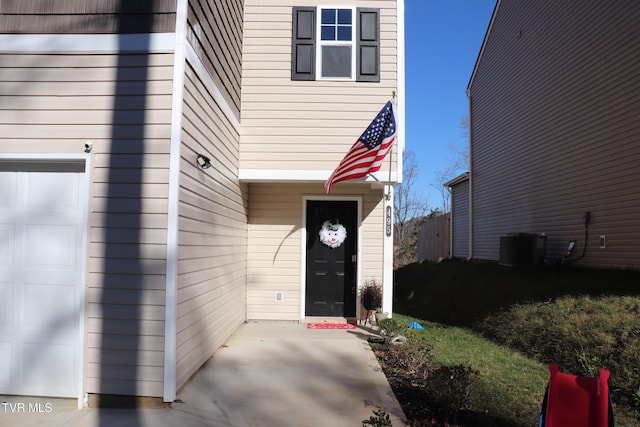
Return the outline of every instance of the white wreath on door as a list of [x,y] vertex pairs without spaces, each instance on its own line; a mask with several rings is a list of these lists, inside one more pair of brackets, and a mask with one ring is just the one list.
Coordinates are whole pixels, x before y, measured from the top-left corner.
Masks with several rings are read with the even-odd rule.
[[323,223],[319,233],[320,241],[324,244],[332,248],[336,248],[340,246],[345,240],[347,236],[347,232],[345,227],[341,224],[337,223],[333,224],[328,220]]

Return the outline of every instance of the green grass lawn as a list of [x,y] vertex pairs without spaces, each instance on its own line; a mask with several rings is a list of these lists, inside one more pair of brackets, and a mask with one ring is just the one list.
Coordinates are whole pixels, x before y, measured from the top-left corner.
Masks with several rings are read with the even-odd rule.
[[[602,367],[613,370],[610,384],[622,384],[621,388],[612,387],[615,404],[616,426],[629,427],[640,425],[636,412],[638,401],[634,401],[640,367],[640,357],[627,350],[640,347],[640,272],[575,269],[560,269],[556,267],[543,267],[539,269],[506,269],[493,263],[446,262],[439,264],[416,264],[397,271],[394,319],[405,321],[416,320],[426,328],[416,335],[431,344],[434,364],[444,366],[466,365],[476,372],[471,390],[471,403],[475,413],[486,413],[488,422],[473,425],[519,426],[537,426],[540,408],[549,375],[547,365],[551,361],[558,363],[565,372],[584,375],[564,368],[568,366],[582,369],[585,359],[592,368]],[[622,366],[614,366],[618,355],[626,358]],[[490,335],[479,326],[484,321],[490,325]],[[587,341],[577,341],[577,349],[568,333]],[[558,345],[545,346],[543,340],[555,340]],[[510,337],[511,341],[500,340],[494,337]],[[601,321],[587,321],[603,316]],[[560,349],[551,355],[552,348]],[[517,342],[515,347],[506,343]],[[636,394],[640,399],[640,387]]]

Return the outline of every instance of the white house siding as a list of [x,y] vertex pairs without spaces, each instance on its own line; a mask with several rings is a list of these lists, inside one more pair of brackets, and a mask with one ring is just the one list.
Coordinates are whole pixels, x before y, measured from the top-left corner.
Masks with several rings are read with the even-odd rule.
[[[246,0],[245,8],[242,80],[242,124],[240,169],[311,170],[327,170],[327,177],[397,88],[397,36],[396,1],[350,1],[340,0],[327,3],[306,0],[284,3],[280,0]],[[292,6],[313,6],[324,4],[380,8],[381,54],[380,83],[324,81],[291,81]],[[394,170],[397,150],[393,148]],[[388,170],[389,163],[385,162],[382,170]]]
[[[584,242],[583,212],[592,212],[585,258],[579,262],[588,265],[640,266],[640,223],[637,219],[640,203],[638,192],[638,166],[640,162],[640,121],[640,86],[636,83],[640,70],[640,3],[634,0],[623,0],[615,2],[583,1],[578,8],[575,1],[538,0],[523,2],[501,1],[470,84],[471,103],[472,159],[473,258],[498,260],[500,236],[510,232],[545,232],[548,236],[548,255],[557,261],[564,254],[569,240],[577,240],[576,258],[582,254]],[[606,249],[599,248],[600,235],[606,236]]]
[[[18,54],[0,55],[0,90],[3,100],[0,104],[0,142],[3,152],[52,154],[83,153],[85,141],[93,141],[89,217],[86,296],[85,377],[84,391],[88,393],[162,395],[165,261],[170,106],[173,57],[169,54],[136,55],[86,54]],[[116,82],[117,76],[128,80],[125,91]],[[117,98],[114,93],[119,86],[121,92]]]
[[[179,237],[177,331],[177,387],[181,386],[214,352],[246,318],[247,242],[247,201],[246,186],[238,182],[238,155],[239,133],[210,95],[192,68],[188,67],[185,82],[181,164],[179,215]],[[202,153],[211,158],[212,167],[204,170],[195,165],[196,153]]]
[[[248,318],[254,320],[300,320],[301,316],[303,280],[302,238],[305,231],[304,216],[304,196],[312,199],[325,197],[320,184],[292,184],[252,183],[249,188],[250,198],[250,207],[248,257]],[[382,190],[370,190],[362,185],[342,184],[332,191],[332,196],[345,197],[354,200],[361,199],[361,220],[359,232],[360,241],[359,254],[360,281],[371,278],[375,278],[381,281],[383,276],[383,252],[382,241],[384,230],[383,223]],[[276,302],[276,292],[283,292],[282,302]]]

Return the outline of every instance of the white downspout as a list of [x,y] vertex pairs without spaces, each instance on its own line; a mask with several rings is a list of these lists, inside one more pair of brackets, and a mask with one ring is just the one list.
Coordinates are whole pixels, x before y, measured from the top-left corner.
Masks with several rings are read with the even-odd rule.
[[469,247],[467,260],[471,260],[473,256],[473,196],[472,198],[473,190],[473,171],[472,167],[473,163],[473,148],[472,144],[473,140],[473,133],[472,104],[472,97],[469,89],[467,89],[466,93],[468,101],[469,114],[469,177],[468,175],[469,183]]
[[449,225],[448,223],[449,229],[449,260],[453,259],[453,254],[454,250],[453,243],[454,242],[453,235],[454,202],[453,195],[453,187],[449,185],[448,190],[450,202]]

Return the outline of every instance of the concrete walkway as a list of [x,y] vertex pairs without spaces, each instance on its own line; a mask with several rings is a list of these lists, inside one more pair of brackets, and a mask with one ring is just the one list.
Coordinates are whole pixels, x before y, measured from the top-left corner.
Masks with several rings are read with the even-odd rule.
[[[179,393],[177,401],[170,408],[156,409],[75,409],[76,402],[43,398],[7,397],[0,399],[0,426],[139,427],[200,427],[205,426],[238,427],[360,427],[362,420],[368,419],[375,409],[382,408],[391,415],[394,426],[402,426],[403,413],[366,339],[371,335],[365,329],[339,330],[307,329],[305,324],[274,322],[254,322],[242,325],[228,341]],[[41,411],[20,411],[16,405],[20,403],[36,408],[35,402],[40,402]]]

